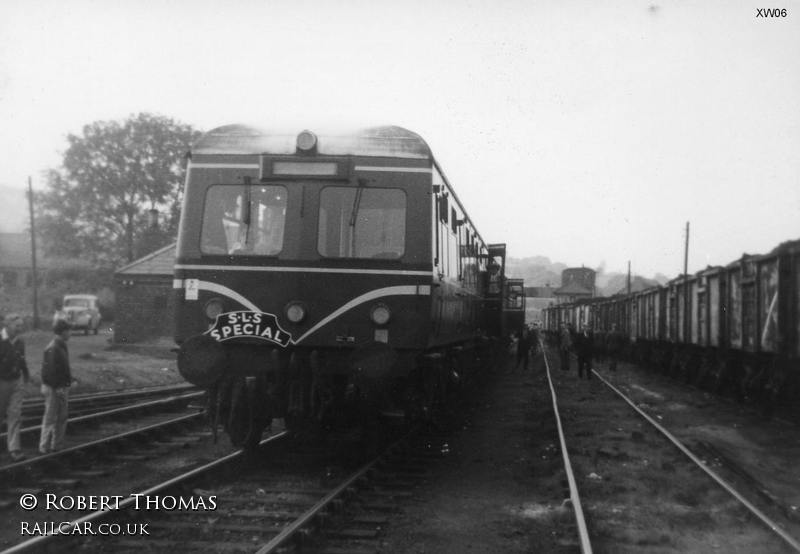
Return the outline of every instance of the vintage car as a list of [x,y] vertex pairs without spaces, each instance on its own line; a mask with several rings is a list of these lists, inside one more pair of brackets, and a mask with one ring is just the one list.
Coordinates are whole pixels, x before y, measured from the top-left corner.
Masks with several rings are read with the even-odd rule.
[[97,335],[101,319],[96,296],[87,294],[78,294],[74,295],[65,295],[63,301],[61,309],[56,311],[53,318],[53,325],[57,320],[62,319],[70,323],[73,329],[83,329],[85,334],[92,332]]

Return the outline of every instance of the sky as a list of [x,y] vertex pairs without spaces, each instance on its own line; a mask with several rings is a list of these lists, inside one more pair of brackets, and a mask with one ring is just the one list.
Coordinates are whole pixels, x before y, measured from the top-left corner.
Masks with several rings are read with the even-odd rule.
[[[689,272],[729,263],[746,253],[766,253],[783,241],[800,238],[800,0],[770,2],[742,0],[655,1],[409,0],[291,0],[162,0],[158,2],[107,0],[1,0],[0,13],[0,191],[26,188],[29,175],[36,190],[45,188],[43,170],[60,166],[68,134],[80,134],[83,125],[100,120],[121,120],[143,111],[162,115],[204,130],[232,123],[295,125],[300,129],[334,125],[393,124],[418,132],[427,142],[485,241],[507,243],[509,257],[543,256],[570,265],[625,272],[629,260],[634,274],[675,276],[683,271],[685,227],[690,222]],[[0,205],[0,222],[20,220],[21,209]],[[759,8],[786,8],[786,17],[759,17]]]

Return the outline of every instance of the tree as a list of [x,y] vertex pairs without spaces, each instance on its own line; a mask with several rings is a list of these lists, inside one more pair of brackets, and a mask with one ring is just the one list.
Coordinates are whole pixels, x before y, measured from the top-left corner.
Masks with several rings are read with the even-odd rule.
[[[162,116],[141,113],[122,121],[98,121],[84,127],[80,136],[70,134],[67,138],[69,145],[64,155],[62,167],[47,171],[48,190],[37,195],[39,225],[46,249],[51,254],[85,259],[99,266],[117,266],[147,252],[137,251],[137,244],[156,249],[176,238],[186,167],[186,154],[200,133],[191,127]],[[152,228],[149,212],[154,210],[163,215],[157,229]]]

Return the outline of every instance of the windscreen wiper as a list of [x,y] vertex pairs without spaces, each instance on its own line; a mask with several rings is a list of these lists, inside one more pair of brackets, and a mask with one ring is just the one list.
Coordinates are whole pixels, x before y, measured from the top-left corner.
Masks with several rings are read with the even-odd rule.
[[351,227],[355,227],[357,215],[359,209],[362,193],[364,189],[365,181],[362,179],[358,179],[358,185],[350,219],[349,224]]
[[349,224],[352,229],[350,237],[350,255],[354,257],[356,246],[356,229],[355,227],[360,203],[363,190],[366,183],[365,179],[358,179],[358,188],[357,188]]

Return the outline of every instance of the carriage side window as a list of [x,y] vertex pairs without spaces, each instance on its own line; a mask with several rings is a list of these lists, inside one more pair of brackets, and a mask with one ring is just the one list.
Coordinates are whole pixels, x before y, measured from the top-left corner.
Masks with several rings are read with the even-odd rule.
[[406,197],[404,191],[397,189],[382,189],[358,187],[326,187],[321,191],[318,233],[318,251],[322,256],[338,258],[357,258],[398,259],[404,254],[406,228]]
[[275,256],[283,249],[287,196],[287,188],[277,185],[214,185],[207,190],[201,236],[201,253],[208,254],[261,256]]

